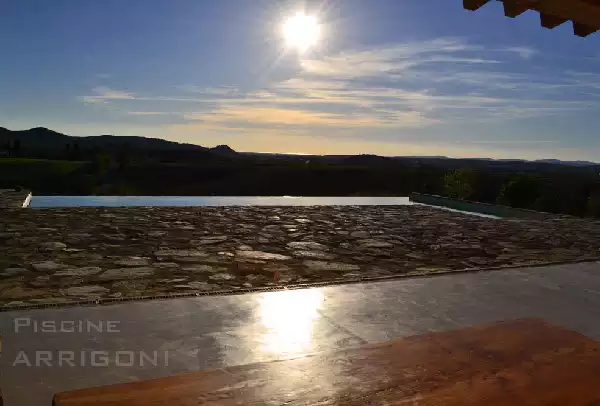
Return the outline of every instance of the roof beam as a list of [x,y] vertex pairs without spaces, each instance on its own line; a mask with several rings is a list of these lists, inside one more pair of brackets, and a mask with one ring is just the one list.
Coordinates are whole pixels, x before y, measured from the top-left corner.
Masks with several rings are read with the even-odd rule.
[[520,15],[531,8],[526,4],[522,2],[511,0],[504,0],[503,4],[505,16],[509,17],[514,18]]
[[562,24],[567,21],[567,19],[560,17],[556,17],[556,16],[545,13],[540,13],[540,18],[542,27],[549,29],[552,29]]
[[[600,0],[500,0],[503,4],[504,12],[507,17],[515,18],[528,10],[534,10],[540,12],[540,17],[541,25],[548,29],[552,29],[562,24],[566,21],[572,21],[575,35],[584,37],[600,30]],[[465,9],[475,11],[492,0],[463,0],[463,5]]]
[[484,5],[490,1],[488,0],[463,0],[463,7],[468,10],[472,11],[476,11]]
[[573,23],[574,31],[575,35],[579,36],[580,37],[585,37],[599,30],[599,28],[580,23],[574,22]]

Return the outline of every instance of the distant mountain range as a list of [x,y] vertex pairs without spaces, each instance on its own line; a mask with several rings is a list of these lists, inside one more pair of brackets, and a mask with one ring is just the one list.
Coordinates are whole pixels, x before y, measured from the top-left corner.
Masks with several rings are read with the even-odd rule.
[[[42,127],[13,131],[0,126],[0,151],[4,149],[5,145],[13,143],[18,139],[23,148],[52,151],[62,150],[68,145],[72,147],[76,145],[83,149],[91,149],[96,148],[112,150],[120,148],[126,144],[130,147],[139,150],[145,150],[188,151],[192,150],[212,152],[218,155],[232,157],[239,154],[227,145],[219,145],[213,148],[209,148],[193,144],[175,142],[157,138],[105,135],[81,137],[70,136]],[[369,154],[343,155],[318,156],[335,160],[343,160],[350,164],[382,163],[388,160],[400,159],[423,160],[456,160],[460,158],[450,158],[445,156],[407,156],[385,157]],[[582,167],[600,165],[597,163],[586,161],[564,161],[556,159],[542,159],[531,161],[519,159],[467,158],[461,158],[471,160],[497,162],[531,163],[552,164]],[[279,153],[241,153],[241,154],[270,156],[293,157],[315,157],[318,155],[302,155]]]
[[[600,165],[599,163],[592,162],[588,161],[564,161],[556,159],[549,159],[527,160],[514,158],[510,159],[479,158],[452,158],[444,156],[412,156],[409,158],[435,159],[467,159],[484,161],[505,162],[525,162],[542,163],[563,165],[572,166],[593,166]],[[396,157],[399,158],[407,158],[409,157]]]
[[232,155],[237,153],[227,145],[220,145],[214,148],[208,148],[193,144],[180,143],[156,138],[129,136],[99,135],[99,136],[78,137],[66,135],[43,127],[38,127],[26,130],[12,131],[0,126],[0,149],[3,149],[6,144],[19,140],[21,144],[22,148],[52,150],[63,150],[68,144],[71,148],[75,145],[82,149],[102,148],[103,149],[116,149],[126,144],[130,147],[139,150],[190,150],[209,151],[225,155]]
[[591,166],[598,165],[598,163],[596,163],[588,161],[564,161],[553,159],[540,159],[542,160],[537,160],[533,162],[547,163],[554,164],[559,164],[573,166]]

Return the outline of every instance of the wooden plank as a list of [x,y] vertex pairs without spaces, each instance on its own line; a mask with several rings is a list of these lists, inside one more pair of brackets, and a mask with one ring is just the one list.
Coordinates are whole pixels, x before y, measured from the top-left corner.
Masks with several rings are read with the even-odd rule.
[[514,18],[520,15],[526,11],[530,9],[529,5],[523,2],[511,0],[504,0],[503,4],[505,16],[512,18]]
[[67,392],[56,395],[54,401],[55,406],[134,406],[167,405],[171,406],[196,405],[230,406],[237,405],[340,405],[347,406],[397,404],[418,404],[422,406],[484,405],[488,406],[513,405],[590,405],[600,401],[600,387],[597,383],[600,372],[600,344],[580,334],[534,319],[524,319],[442,333],[434,333],[290,360],[233,367],[220,370],[192,373],[161,379]]
[[[542,26],[551,29],[567,21],[572,21],[574,26],[574,33],[579,36],[584,37],[596,32],[600,29],[600,0],[499,0],[503,2],[504,12],[507,17],[516,17],[528,10],[535,10],[540,13]],[[475,11],[488,2],[484,0],[463,0],[464,8]]]
[[530,8],[538,11],[542,13],[548,14],[563,18],[567,20],[571,20],[575,23],[579,23],[587,25],[591,27],[600,27],[600,7],[580,0],[538,0],[536,1],[526,0],[530,2]]
[[585,37],[599,30],[599,27],[573,22],[573,26],[575,35],[582,37]]
[[549,29],[553,29],[567,21],[565,18],[559,17],[544,13],[540,13],[540,19],[542,27]]
[[471,11],[475,11],[482,7],[482,6],[486,4],[491,0],[463,0],[463,7],[466,9]]

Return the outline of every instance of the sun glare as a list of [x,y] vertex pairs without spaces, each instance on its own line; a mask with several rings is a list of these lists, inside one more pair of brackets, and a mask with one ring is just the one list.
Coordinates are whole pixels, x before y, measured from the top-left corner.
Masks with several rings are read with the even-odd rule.
[[295,15],[287,19],[283,25],[283,35],[288,47],[292,48],[302,53],[306,51],[317,44],[320,38],[321,28],[314,16],[308,16],[300,12]]
[[290,355],[312,350],[314,346],[313,339],[316,321],[320,318],[319,310],[325,297],[320,290],[293,290],[278,292],[268,292],[263,294],[257,299],[260,304],[260,317],[266,330],[262,340],[263,344],[261,349],[266,352],[284,355]]

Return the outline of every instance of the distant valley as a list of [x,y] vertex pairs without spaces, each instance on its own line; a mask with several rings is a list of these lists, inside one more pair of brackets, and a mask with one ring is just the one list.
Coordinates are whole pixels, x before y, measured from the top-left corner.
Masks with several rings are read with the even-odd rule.
[[[233,156],[239,153],[226,145],[221,145],[209,148],[194,144],[176,142],[158,138],[126,136],[104,135],[81,137],[67,135],[42,127],[33,128],[26,130],[10,130],[0,126],[0,151],[9,151],[12,144],[17,140],[20,144],[20,148],[42,156],[51,155],[65,149],[67,145],[71,147],[76,147],[81,150],[90,149],[97,149],[116,150],[125,145],[129,148],[140,150],[197,151],[210,152],[221,155]],[[394,159],[439,161],[444,160],[474,160],[494,162],[523,163],[531,162],[533,163],[575,166],[592,166],[600,164],[587,161],[564,161],[556,159],[542,159],[531,161],[520,159],[466,158],[454,158],[443,156],[406,156],[384,157],[364,153],[362,160]],[[337,161],[351,158],[351,155],[305,155],[278,153],[255,153],[242,152],[238,154],[260,156],[289,157],[290,159],[311,158],[327,159]]]
[[44,128],[16,131],[0,128],[0,188],[24,187],[33,190],[34,195],[243,196],[406,196],[413,192],[425,193],[571,215],[600,217],[600,165],[590,162],[545,159],[534,161],[481,158],[459,159],[437,156],[384,157],[370,154],[352,155],[305,155],[237,152],[226,144],[212,148],[151,138],[105,135],[89,137],[73,137]]

